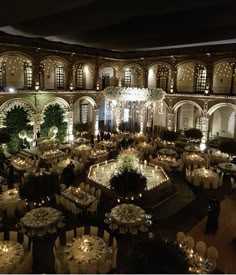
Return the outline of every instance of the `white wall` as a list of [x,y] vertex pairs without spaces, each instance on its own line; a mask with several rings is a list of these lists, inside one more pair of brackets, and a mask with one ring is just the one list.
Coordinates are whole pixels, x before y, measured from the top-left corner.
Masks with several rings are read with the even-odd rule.
[[156,86],[156,78],[155,71],[154,67],[151,67],[148,72],[148,88],[155,88]]
[[180,92],[193,92],[194,80],[194,63],[190,62],[192,63],[185,63],[177,67],[177,90]]
[[212,123],[212,133],[213,137],[218,131],[219,135],[219,136],[232,138],[234,136],[234,132],[235,114],[235,110],[232,108],[226,107],[222,107],[218,109],[211,115],[213,116]]
[[179,124],[179,129],[184,130],[184,129],[193,128],[194,126],[194,105],[190,104],[185,104],[181,106],[178,111],[179,113],[179,121],[178,126]]
[[228,63],[219,63],[221,64],[217,64],[214,68],[213,81],[213,92],[216,93],[229,93],[231,85],[232,71],[232,69]]

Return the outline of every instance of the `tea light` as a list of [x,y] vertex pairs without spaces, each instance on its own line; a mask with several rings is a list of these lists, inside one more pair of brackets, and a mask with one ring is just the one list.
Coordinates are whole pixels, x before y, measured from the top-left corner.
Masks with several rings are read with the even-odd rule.
[[107,164],[107,159],[105,162],[106,166]]
[[157,170],[157,165],[155,165],[155,170]]

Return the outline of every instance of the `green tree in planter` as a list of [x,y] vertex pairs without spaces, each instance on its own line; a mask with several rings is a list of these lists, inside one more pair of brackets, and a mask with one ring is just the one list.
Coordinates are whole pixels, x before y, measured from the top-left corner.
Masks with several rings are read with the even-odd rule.
[[160,138],[163,140],[170,141],[168,142],[173,142],[177,140],[178,134],[178,133],[174,131],[165,130],[160,133]]
[[55,105],[50,105],[45,109],[44,116],[44,122],[41,127],[41,134],[44,136],[48,136],[49,129],[53,126],[56,126],[58,129],[57,138],[62,142],[63,142],[66,136],[67,124],[68,123],[64,122],[65,111],[61,107],[59,104],[53,104]]
[[225,141],[221,143],[220,144],[220,149],[221,151],[230,155],[236,155],[236,140],[232,140],[234,139],[226,141]]
[[185,130],[184,133],[187,138],[194,140],[199,140],[203,137],[202,133],[199,129],[195,128],[192,128]]
[[5,128],[7,132],[8,132],[10,136],[10,140],[7,145],[8,145],[8,151],[13,154],[17,153],[17,151],[19,151],[22,144],[22,140],[18,137],[18,133],[22,130],[32,130],[32,126],[28,123],[30,122],[29,117],[28,111],[24,109],[25,108],[19,106],[15,106],[14,108],[7,112],[3,124],[6,128]]

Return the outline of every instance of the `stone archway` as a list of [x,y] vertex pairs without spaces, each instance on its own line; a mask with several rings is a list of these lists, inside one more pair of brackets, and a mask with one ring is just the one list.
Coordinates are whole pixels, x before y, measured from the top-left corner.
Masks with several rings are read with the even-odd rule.
[[209,137],[214,139],[219,137],[222,138],[235,138],[236,136],[236,105],[231,103],[218,103],[210,108],[207,113],[209,120]]
[[48,106],[58,104],[65,112],[64,120],[67,124],[67,136],[66,141],[73,141],[73,112],[68,102],[64,99],[59,97],[56,97],[51,99],[42,107],[40,114],[40,124],[42,124],[44,120],[44,113],[46,109]]
[[36,112],[36,108],[35,107],[32,103],[27,100],[20,98],[15,98],[7,101],[0,106],[0,127],[3,127],[3,122],[5,118],[7,112],[14,108],[15,107],[21,107],[26,110],[28,111],[30,123],[32,125],[34,125],[34,121]]
[[[196,119],[200,120],[199,121],[199,127],[196,128],[202,129],[201,128],[201,119],[203,114],[203,110],[200,105],[193,101],[189,100],[185,100],[178,102],[174,105],[172,109],[172,113],[174,114],[174,129],[175,131],[179,129],[184,130],[188,128],[195,128],[196,126]],[[184,106],[185,104],[185,107],[183,111],[181,107]]]

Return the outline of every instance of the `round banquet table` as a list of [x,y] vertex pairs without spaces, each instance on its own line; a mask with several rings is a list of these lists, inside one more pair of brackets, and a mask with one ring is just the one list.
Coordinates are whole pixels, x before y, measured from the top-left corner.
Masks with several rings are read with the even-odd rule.
[[31,236],[35,236],[42,237],[46,235],[48,233],[56,233],[57,229],[57,227],[62,227],[62,222],[63,218],[62,213],[56,209],[49,207],[39,207],[41,208],[36,208],[27,213],[26,213],[24,217],[20,219],[20,224],[19,226],[25,229],[26,233]]
[[111,210],[110,217],[113,223],[114,223],[120,227],[122,226],[126,227],[130,229],[134,227],[138,227],[142,226],[145,222],[145,210],[144,210],[140,207],[133,204],[121,204],[116,206]]
[[14,241],[9,240],[7,241],[0,241],[0,273],[2,274],[15,273],[16,268],[23,262],[24,258],[24,250],[23,246],[19,243]]
[[193,153],[194,154],[189,154],[184,157],[185,166],[188,166],[186,167],[193,165],[206,165],[206,160],[202,157],[198,155]]
[[222,151],[216,150],[218,151],[213,151],[210,155],[210,161],[213,163],[227,163],[229,160],[229,155],[225,153],[220,152]]
[[214,172],[208,169],[204,168],[194,169],[194,177],[193,181],[194,185],[204,184],[207,181],[209,184],[209,186],[214,186],[218,187],[219,180],[219,176]]
[[185,147],[184,146],[184,150],[188,152],[200,152],[200,150],[199,146],[193,145],[189,145]]
[[1,209],[5,209],[7,213],[7,217],[10,218],[16,217],[15,216],[15,212],[20,201],[21,201],[18,192],[18,190],[14,189],[10,189],[0,194],[0,207]]
[[177,154],[175,150],[168,148],[165,148],[158,150],[158,154],[170,156],[176,156]]
[[179,163],[177,162],[175,157],[167,156],[163,155],[161,156],[160,156],[151,160],[151,163],[155,165],[161,166],[164,170],[171,171],[172,169],[176,169],[179,165]]
[[[71,270],[73,269],[73,273],[83,274],[87,274],[97,272],[98,274],[100,268],[106,261],[110,259],[112,255],[112,251],[106,244],[103,239],[102,239],[97,236],[84,235],[80,238],[74,238],[71,242],[66,244],[64,251],[64,261],[66,266]],[[92,268],[94,272],[89,269]]]
[[109,155],[110,154],[106,151],[102,150],[98,150],[94,152],[92,151],[91,155],[89,157],[90,160],[95,163],[99,163],[104,161],[108,159]]
[[236,174],[236,165],[231,163],[222,163],[218,164],[218,166],[224,173],[231,174]]
[[74,160],[68,159],[64,159],[66,160],[63,160],[57,163],[57,165],[56,165],[58,169],[62,172],[62,171],[66,166],[67,168],[68,163],[69,165],[71,161],[74,164],[75,168],[74,167],[75,171],[75,172],[79,173],[80,172],[83,170],[84,166],[84,164]]
[[11,163],[13,166],[15,170],[21,171],[25,171],[33,167],[32,166],[32,165],[24,160],[20,158],[16,158],[12,160]]
[[84,157],[84,156],[88,157],[91,154],[92,148],[90,145],[88,145],[83,144],[79,146],[74,148],[73,151],[73,152],[75,155]]

